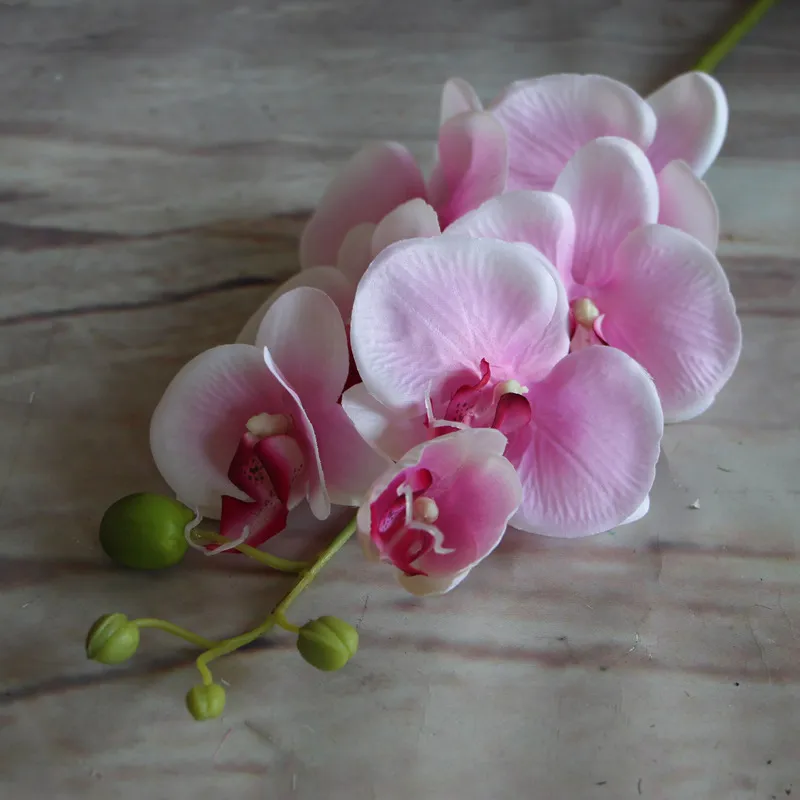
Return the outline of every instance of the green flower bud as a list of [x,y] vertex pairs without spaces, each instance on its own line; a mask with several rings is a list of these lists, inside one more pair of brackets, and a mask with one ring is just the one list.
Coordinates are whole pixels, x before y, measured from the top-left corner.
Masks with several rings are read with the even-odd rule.
[[194,517],[193,512],[177,501],[164,496],[147,493],[138,493],[123,498],[114,503],[105,513],[100,525],[100,542],[107,555],[117,564],[135,569],[159,569],[169,567],[181,561],[188,548],[184,533],[185,527]]
[[345,621],[333,616],[324,616],[303,625],[298,634],[297,647],[304,660],[319,670],[334,671],[342,668],[357,651],[359,638],[357,630]]
[[201,684],[193,687],[186,695],[186,705],[189,712],[196,721],[204,721],[219,717],[224,710],[226,699],[225,689],[220,685],[216,684],[205,685]]
[[85,646],[87,658],[108,665],[114,665],[126,661],[136,653],[139,643],[140,636],[138,627],[123,614],[119,613],[114,613],[101,616],[93,625],[87,635]]

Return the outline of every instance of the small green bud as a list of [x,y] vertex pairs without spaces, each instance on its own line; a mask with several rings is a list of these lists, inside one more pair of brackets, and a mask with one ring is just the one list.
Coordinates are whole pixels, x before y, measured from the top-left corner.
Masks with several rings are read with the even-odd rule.
[[93,625],[87,635],[85,647],[87,658],[108,665],[114,665],[129,660],[136,652],[139,644],[140,636],[138,627],[123,614],[119,613],[114,613],[101,616]]
[[298,634],[297,648],[304,660],[319,670],[334,671],[343,668],[357,651],[359,638],[357,630],[345,621],[333,616],[324,616],[303,625]]
[[184,533],[185,527],[194,517],[193,512],[177,501],[161,495],[146,493],[138,493],[121,498],[106,510],[100,525],[100,542],[107,555],[117,564],[135,569],[159,569],[173,566],[182,560],[188,548]]
[[224,710],[226,699],[225,689],[220,685],[212,683],[208,685],[202,684],[194,686],[186,695],[186,705],[189,712],[196,721],[204,721],[219,717]]

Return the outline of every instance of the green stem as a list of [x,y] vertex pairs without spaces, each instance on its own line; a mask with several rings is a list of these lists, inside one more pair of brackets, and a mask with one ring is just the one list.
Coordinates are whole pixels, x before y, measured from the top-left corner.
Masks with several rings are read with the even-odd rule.
[[694,70],[702,72],[711,73],[719,64],[734,48],[739,42],[759,21],[763,15],[779,0],[756,0],[740,19],[712,46],[695,65]]
[[195,662],[204,684],[211,685],[214,681],[208,665],[211,661],[240,649],[263,635],[277,624],[295,633],[300,629],[286,620],[285,615],[288,609],[295,600],[311,583],[319,573],[355,533],[356,529],[355,517],[335,538],[308,569],[303,572],[294,587],[290,590],[261,624],[250,631],[217,643],[199,656]]
[[[308,562],[288,560],[262,551],[245,544],[239,544],[234,548],[246,556],[275,570],[288,573],[299,574],[312,565]],[[194,530],[191,534],[193,540],[200,544],[225,544],[230,542],[231,540],[219,534],[203,530]]]
[[167,621],[155,618],[139,618],[131,621],[140,629],[148,628],[161,630],[184,640],[199,647],[207,649],[216,647],[220,642],[208,639]]

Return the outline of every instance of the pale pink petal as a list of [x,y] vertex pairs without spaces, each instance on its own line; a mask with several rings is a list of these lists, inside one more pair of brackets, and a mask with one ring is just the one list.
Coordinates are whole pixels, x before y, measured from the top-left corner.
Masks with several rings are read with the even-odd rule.
[[223,493],[244,501],[249,498],[231,483],[226,475],[250,417],[263,413],[293,413],[294,404],[267,368],[261,350],[250,345],[232,344],[214,348],[201,354],[185,365],[171,381],[154,412],[150,428],[150,446],[157,467],[180,501],[192,508],[202,508],[204,515],[218,518]]
[[263,350],[263,359],[269,371],[291,399],[292,403],[290,412],[297,434],[297,438],[304,450],[307,487],[306,494],[312,513],[319,519],[325,519],[330,515],[331,506],[326,487],[316,435],[310,419],[297,393],[273,359],[266,346]]
[[277,299],[292,290],[303,286],[319,289],[329,296],[337,306],[343,319],[349,321],[357,281],[350,280],[333,267],[313,267],[296,274],[279,286],[251,316],[236,339],[237,343],[254,344],[258,329],[268,310]]
[[451,78],[444,84],[441,97],[440,110],[440,125],[443,125],[452,118],[466,112],[475,112],[483,110],[483,105],[474,88],[466,81],[459,78]]
[[741,351],[741,329],[727,279],[715,255],[689,235],[669,227],[653,225],[636,231],[623,243],[617,256],[617,280],[599,293],[596,302],[605,314],[602,329],[605,340],[628,353],[643,365],[654,379],[668,421],[682,421],[695,415],[698,408],[706,407],[732,375]]
[[426,238],[436,236],[440,234],[439,220],[435,210],[422,199],[417,198],[400,206],[388,214],[378,225],[374,233],[371,244],[371,254],[373,258],[384,249],[395,242],[415,238]]
[[396,578],[401,587],[410,594],[420,597],[442,595],[452,590],[465,580],[471,571],[471,567],[456,573],[435,576],[421,575],[407,575],[400,570],[396,570]]
[[335,403],[342,392],[349,370],[349,349],[344,324],[338,310],[332,300],[317,288],[301,287],[281,296],[272,306],[260,325],[256,338],[256,346],[268,348],[274,361],[305,405]]
[[362,382],[347,390],[342,397],[342,408],[355,426],[362,438],[378,452],[394,460],[398,460],[407,452],[420,443],[430,438],[430,431],[424,424],[426,418],[424,414],[407,417],[384,406],[369,393]]
[[357,224],[365,222],[377,223],[393,209],[410,199],[426,196],[424,180],[412,155],[401,145],[390,141],[364,147],[340,172],[326,190],[315,212],[304,229],[300,242],[300,261],[303,268],[320,265],[330,266],[334,263],[347,232]]
[[388,459],[380,455],[361,437],[341,406],[336,403],[322,407],[309,407],[308,414],[315,429],[326,486],[331,502],[338,505],[357,506],[361,504],[367,491],[375,480],[390,464]]
[[658,220],[658,187],[655,175],[643,151],[629,142],[618,138],[604,138],[589,143],[575,154],[557,180],[554,191],[566,199],[572,208],[576,227],[576,236],[572,270],[574,282],[588,286],[600,286],[610,278],[614,254],[622,241],[633,229]]
[[716,202],[707,185],[695,175],[687,164],[681,161],[672,161],[657,175],[660,205],[658,222],[683,231],[691,235],[713,252],[717,249],[719,233],[719,214]]
[[596,138],[612,136],[627,139],[642,148],[648,148],[655,134],[655,116],[651,108],[629,87],[611,78],[595,75],[558,74],[512,84],[495,104],[493,112],[505,129],[508,138],[509,168],[507,190],[524,189],[551,190],[566,164],[580,148]]
[[429,183],[429,202],[437,211],[442,230],[462,215],[478,207],[486,200],[500,193],[505,189],[507,172],[507,150],[505,133],[496,119],[488,111],[462,114],[452,118],[440,128],[438,144],[438,162],[434,168]]
[[524,242],[536,247],[559,271],[563,278],[569,278],[575,234],[575,224],[571,208],[564,198],[552,192],[516,191],[504,194],[486,201],[481,207],[467,214],[452,224],[446,231],[446,235],[457,235],[478,238],[495,238],[510,242]]
[[630,524],[640,520],[649,513],[650,505],[650,496],[649,494],[632,515],[623,521],[620,525]]
[[518,529],[551,536],[570,537],[586,536],[610,530],[632,516],[645,500],[653,484],[663,428],[663,416],[655,388],[643,369],[632,359],[614,348],[597,346],[570,355],[561,361],[544,381],[531,387],[527,396],[532,408],[532,424],[511,438],[505,455],[517,468],[523,487],[523,502],[511,524]]
[[351,328],[351,344],[358,369],[367,390],[384,405],[397,410],[424,412],[421,403],[428,387],[441,388],[448,384],[454,390],[478,375],[482,358],[488,361],[497,380],[515,379],[524,383],[545,374],[567,351],[568,339],[563,288],[543,256],[530,246],[485,239],[453,237],[404,241],[380,253],[361,281],[355,300]]
[[[363,275],[372,260],[372,239],[377,226],[373,223],[361,223],[350,229],[344,239],[337,255],[336,266],[352,283],[354,287]],[[349,320],[349,310],[347,318]]]
[[729,112],[725,93],[718,81],[709,74],[701,72],[689,72],[674,78],[648,98],[648,102],[655,112],[657,119],[657,129],[655,137],[647,152],[655,171],[659,171],[670,162],[677,159],[687,162],[696,175],[701,177],[715,160],[722,146],[727,130]]

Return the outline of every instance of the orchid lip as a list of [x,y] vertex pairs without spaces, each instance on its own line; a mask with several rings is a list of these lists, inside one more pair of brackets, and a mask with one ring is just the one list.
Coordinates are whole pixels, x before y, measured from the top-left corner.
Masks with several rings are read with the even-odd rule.
[[444,418],[435,418],[431,397],[432,383],[427,386],[424,399],[426,414],[426,426],[437,430],[436,436],[446,434],[455,430],[462,430],[477,427],[497,428],[507,436],[530,423],[530,403],[523,397],[530,392],[528,388],[515,379],[507,379],[490,388],[491,380],[491,368],[487,360],[483,359],[480,364],[481,376],[479,381],[473,385],[466,384],[457,389],[450,398]]

